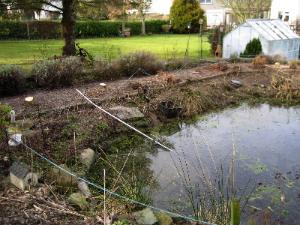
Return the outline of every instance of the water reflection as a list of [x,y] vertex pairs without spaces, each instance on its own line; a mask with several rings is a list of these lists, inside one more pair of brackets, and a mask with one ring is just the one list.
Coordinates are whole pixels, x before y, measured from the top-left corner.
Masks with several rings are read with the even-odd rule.
[[189,178],[192,184],[199,182],[199,162],[205,167],[208,176],[213,175],[213,171],[223,165],[225,172],[230,165],[233,149],[237,150],[236,173],[237,187],[245,187],[249,181],[253,184],[257,184],[258,188],[250,200],[251,207],[247,209],[247,215],[251,213],[251,209],[260,210],[268,208],[280,223],[289,224],[296,224],[300,219],[300,183],[299,179],[300,169],[300,108],[284,108],[274,107],[265,104],[253,107],[245,105],[235,109],[229,109],[219,113],[215,113],[203,118],[192,124],[182,124],[180,131],[165,138],[172,143],[178,153],[160,152],[151,158],[153,162],[151,167],[161,187],[159,192],[155,192],[153,199],[157,206],[169,208],[171,202],[179,202],[183,211],[187,213],[190,209],[190,205],[184,205],[186,193],[182,179],[179,175],[178,167],[183,164],[189,164]]

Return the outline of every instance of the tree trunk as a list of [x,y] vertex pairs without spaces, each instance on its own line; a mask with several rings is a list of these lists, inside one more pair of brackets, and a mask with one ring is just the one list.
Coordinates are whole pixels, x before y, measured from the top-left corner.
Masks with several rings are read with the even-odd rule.
[[141,27],[142,31],[141,29],[142,35],[146,35],[146,31],[145,18],[146,17],[142,16],[142,29]]
[[141,19],[142,25],[141,29],[141,33],[142,35],[146,35],[146,29],[145,20],[145,16],[144,12],[142,8],[141,9],[140,7],[139,12]]
[[75,1],[77,0],[64,0],[62,1],[63,7],[63,14],[62,23],[63,37],[65,41],[65,44],[63,48],[63,55],[65,56],[69,56],[76,55],[75,38],[75,25],[76,21],[75,16]]

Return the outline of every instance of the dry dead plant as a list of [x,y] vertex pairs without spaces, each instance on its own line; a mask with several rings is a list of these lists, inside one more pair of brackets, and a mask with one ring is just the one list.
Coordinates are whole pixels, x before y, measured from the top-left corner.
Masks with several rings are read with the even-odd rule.
[[274,75],[272,78],[271,84],[272,90],[273,88],[276,92],[276,98],[290,100],[295,99],[300,97],[300,81],[299,77],[291,76],[278,75]]
[[183,116],[185,116],[189,117],[206,111],[212,103],[213,101],[209,97],[198,91],[196,91],[189,89],[183,89],[175,98],[175,103],[183,108]]
[[268,65],[268,61],[267,57],[260,55],[258,56],[256,56],[252,62],[252,64],[255,69],[259,69],[264,68],[267,63]]

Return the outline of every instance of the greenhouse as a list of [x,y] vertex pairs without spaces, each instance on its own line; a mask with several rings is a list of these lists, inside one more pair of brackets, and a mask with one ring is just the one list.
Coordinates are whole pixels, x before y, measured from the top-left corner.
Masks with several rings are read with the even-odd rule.
[[227,58],[234,57],[238,56],[245,51],[246,46],[249,42],[255,38],[259,39],[262,45],[263,54],[274,56],[275,55],[279,55],[289,60],[294,60],[299,58],[300,42],[300,37],[289,28],[283,21],[279,20],[254,19],[248,20],[226,35],[223,40],[223,58]]

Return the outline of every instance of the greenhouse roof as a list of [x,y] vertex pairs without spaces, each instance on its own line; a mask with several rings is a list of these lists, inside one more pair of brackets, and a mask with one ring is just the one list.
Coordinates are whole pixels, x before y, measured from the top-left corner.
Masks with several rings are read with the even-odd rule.
[[288,25],[284,22],[280,20],[259,19],[250,19],[252,20],[247,20],[246,25],[248,25],[252,27],[259,33],[267,40],[271,41],[275,40],[292,39],[299,39],[300,37],[290,29]]

